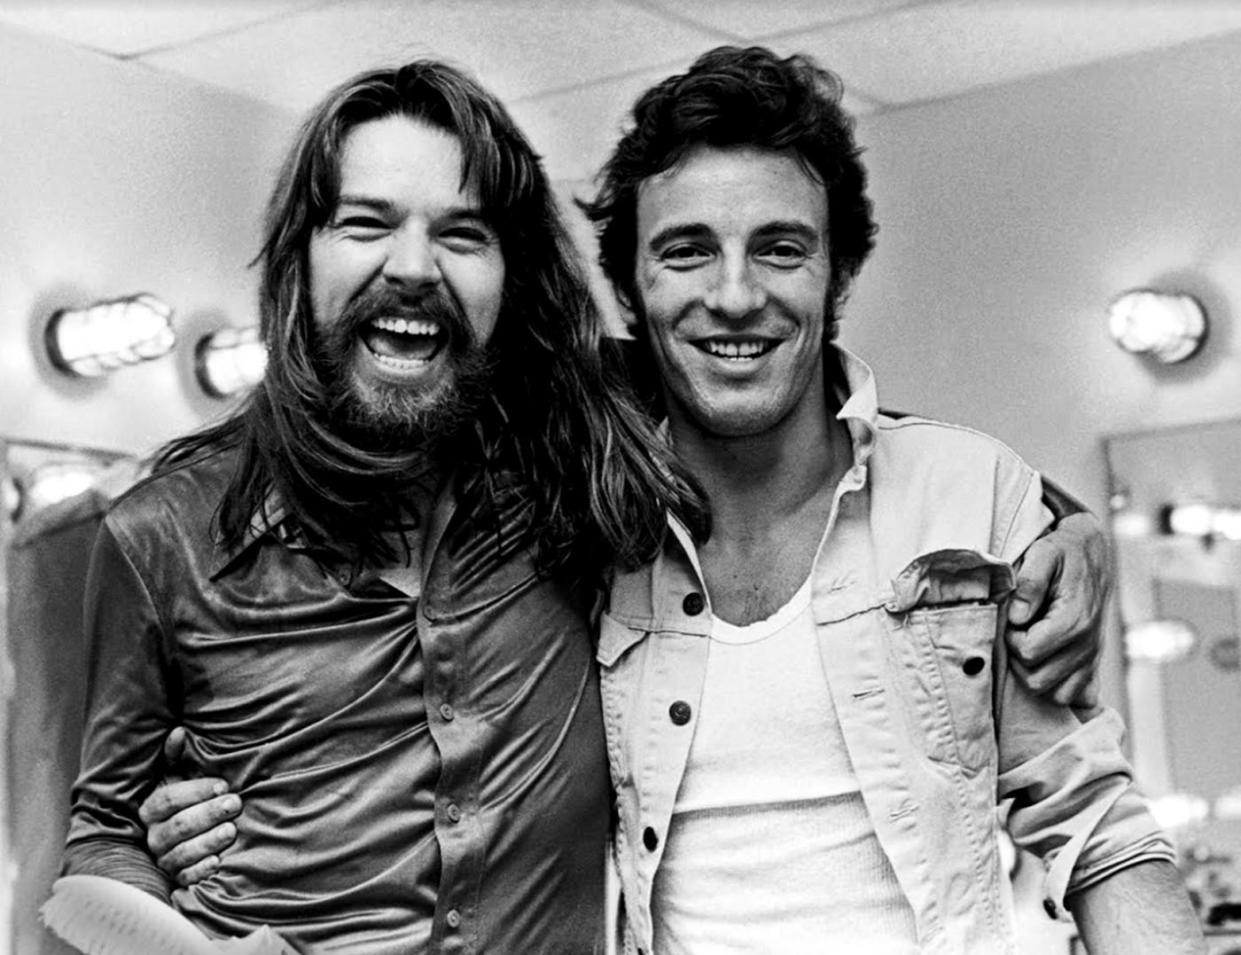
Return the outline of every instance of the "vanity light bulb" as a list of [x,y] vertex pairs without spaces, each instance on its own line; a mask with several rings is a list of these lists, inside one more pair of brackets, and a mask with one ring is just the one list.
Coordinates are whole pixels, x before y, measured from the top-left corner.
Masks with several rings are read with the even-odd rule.
[[1193,627],[1184,621],[1173,619],[1149,620],[1126,629],[1124,640],[1126,656],[1132,662],[1164,664],[1180,661],[1191,655],[1198,641],[1198,636]]
[[1187,294],[1164,293],[1146,289],[1138,289],[1121,294],[1109,305],[1109,329],[1114,340],[1126,350],[1151,356],[1161,363],[1175,363],[1191,357],[1199,348],[1206,334],[1207,322],[1205,311],[1197,299]]

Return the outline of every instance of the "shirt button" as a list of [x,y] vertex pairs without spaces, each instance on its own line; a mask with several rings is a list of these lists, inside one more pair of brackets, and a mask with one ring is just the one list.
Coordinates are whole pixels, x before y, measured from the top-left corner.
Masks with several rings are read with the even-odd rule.
[[671,704],[669,711],[669,715],[671,720],[674,724],[679,726],[687,724],[690,720],[692,715],[692,708],[687,702],[678,700]]
[[1049,898],[1043,899],[1043,906],[1044,910],[1049,917],[1053,919],[1057,919],[1057,907],[1054,901]]
[[439,712],[442,718],[446,721],[452,721],[455,716],[455,712],[452,706],[447,703],[442,703],[439,707]]
[[973,656],[966,659],[963,664],[963,670],[966,675],[971,677],[980,674],[985,667],[985,660],[980,656]]
[[659,842],[658,837],[654,829],[650,827],[645,827],[643,834],[643,844],[648,851],[654,851],[658,846]]
[[695,616],[700,614],[705,608],[705,601],[701,593],[691,592],[684,597],[682,605],[683,611],[690,616]]
[[452,803],[447,806],[446,811],[446,815],[450,822],[457,823],[461,820],[462,813],[458,805]]
[[446,923],[450,928],[455,929],[459,928],[461,921],[461,916],[457,909],[451,909],[446,914],[445,919]]

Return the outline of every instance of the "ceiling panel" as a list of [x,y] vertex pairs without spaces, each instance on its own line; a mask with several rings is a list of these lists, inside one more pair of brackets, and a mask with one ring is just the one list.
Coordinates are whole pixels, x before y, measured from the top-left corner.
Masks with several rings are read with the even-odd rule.
[[647,6],[721,32],[739,40],[757,40],[795,31],[803,31],[842,21],[871,16],[892,9],[910,6],[912,0],[820,0],[816,3],[805,0],[690,0],[630,0]]
[[803,49],[843,76],[847,84],[862,94],[893,104],[920,102],[958,94],[972,88],[999,84],[1139,51],[1162,47],[1241,29],[1241,3],[1212,0],[1115,0],[1019,2],[1015,0],[961,0],[949,3],[921,5],[894,11],[879,19],[854,21],[781,39],[779,47]]
[[74,44],[122,56],[128,56],[177,44],[203,36],[221,33],[297,10],[321,4],[324,0],[253,0],[221,3],[210,0],[174,0],[164,3],[138,0],[0,0],[0,20],[26,30],[58,36]]
[[[672,74],[687,68],[699,51],[695,50],[678,61],[650,70],[572,90],[525,99],[509,104],[514,118],[543,156],[547,172],[555,181],[574,181],[592,178],[615,144],[620,132],[628,123],[628,113],[638,96],[649,87]],[[855,116],[874,112],[875,104],[846,92],[843,105]]]
[[144,62],[301,111],[314,102],[330,84],[361,69],[427,54],[467,65],[494,91],[508,101],[596,81],[601,76],[630,73],[679,59],[685,50],[695,50],[719,43],[719,36],[632,5],[603,0],[572,3],[564,0],[417,2],[409,0],[372,0],[364,4],[342,3],[298,13],[227,36],[195,43],[143,58]]

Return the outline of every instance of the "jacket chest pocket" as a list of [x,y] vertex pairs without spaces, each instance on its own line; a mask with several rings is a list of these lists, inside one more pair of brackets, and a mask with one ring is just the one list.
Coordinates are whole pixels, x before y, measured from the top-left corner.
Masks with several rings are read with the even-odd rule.
[[993,713],[993,656],[997,633],[999,607],[991,601],[920,609],[888,616],[888,638],[898,684],[903,688],[911,732],[922,736],[928,757],[939,762],[956,764],[973,773],[986,769],[993,762],[996,752]]

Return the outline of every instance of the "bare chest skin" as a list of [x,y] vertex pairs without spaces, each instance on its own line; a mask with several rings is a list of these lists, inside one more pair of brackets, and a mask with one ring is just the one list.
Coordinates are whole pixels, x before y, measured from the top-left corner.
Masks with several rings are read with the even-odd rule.
[[791,599],[808,577],[829,517],[836,481],[830,481],[794,511],[758,527],[717,527],[711,538],[698,552],[714,614],[730,624],[744,626],[771,616]]

